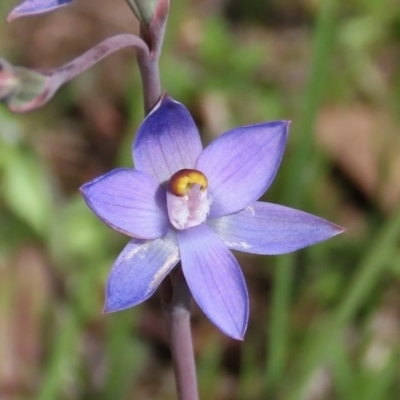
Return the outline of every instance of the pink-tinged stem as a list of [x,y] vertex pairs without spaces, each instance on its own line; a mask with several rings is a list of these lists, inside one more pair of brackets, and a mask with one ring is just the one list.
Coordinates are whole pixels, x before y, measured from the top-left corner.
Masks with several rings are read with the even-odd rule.
[[[69,63],[57,68],[34,70],[31,71],[38,76],[42,76],[45,80],[45,85],[39,87],[39,91],[30,99],[24,99],[21,101],[7,102],[9,109],[14,112],[24,112],[31,111],[42,106],[48,102],[62,85],[79,75],[110,54],[123,48],[129,47],[134,48],[141,59],[151,59],[149,48],[146,43],[139,37],[131,34],[122,34],[108,38]],[[24,68],[20,67],[15,67],[15,71],[21,71],[19,76],[23,76]],[[22,86],[25,83],[21,82]]]
[[145,27],[141,26],[140,36],[148,46],[150,53],[148,56],[143,53],[137,53],[137,59],[141,75],[143,90],[145,115],[147,115],[158,101],[162,95],[159,71],[159,60],[161,53],[165,32],[169,9],[169,0],[158,0],[157,6],[149,26]]
[[178,395],[178,400],[198,400],[198,393],[195,362],[194,356],[190,322],[190,308],[191,294],[187,285],[186,281],[180,268],[170,274],[170,281],[166,280],[162,287],[162,298],[164,314],[166,318],[169,335],[171,354],[173,359],[175,376]]
[[71,80],[110,54],[123,48],[130,47],[135,48],[137,53],[143,58],[149,58],[149,51],[147,46],[143,40],[136,36],[131,34],[121,34],[109,38],[100,43],[76,59],[62,67],[55,70],[54,72],[59,75],[63,83],[67,81]]
[[153,107],[161,97],[161,86],[159,72],[158,58],[150,58],[145,56],[141,53],[137,53],[137,58],[141,76],[143,88],[144,110],[146,115],[150,112]]

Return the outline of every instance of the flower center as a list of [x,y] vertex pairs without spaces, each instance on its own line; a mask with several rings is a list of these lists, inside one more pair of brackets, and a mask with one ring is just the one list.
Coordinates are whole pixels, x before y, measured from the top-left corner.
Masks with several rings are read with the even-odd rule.
[[170,179],[168,186],[168,190],[173,194],[177,196],[183,196],[196,184],[200,185],[201,192],[203,191],[208,187],[208,182],[206,176],[201,172],[197,170],[191,169],[183,169],[176,172]]
[[174,174],[169,180],[167,194],[167,205],[170,222],[176,228],[180,230],[195,226],[203,223],[206,219],[210,209],[211,199],[208,195],[207,190],[208,183],[205,175],[200,171],[192,169],[182,169]]

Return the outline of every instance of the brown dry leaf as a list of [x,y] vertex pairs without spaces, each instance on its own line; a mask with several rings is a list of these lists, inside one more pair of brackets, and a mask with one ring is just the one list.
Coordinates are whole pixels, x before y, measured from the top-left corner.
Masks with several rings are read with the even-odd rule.
[[326,107],[320,114],[316,130],[317,138],[321,146],[368,198],[378,203],[383,210],[389,212],[395,208],[400,200],[400,143],[399,128],[388,112],[362,105],[355,105],[343,107]]
[[16,47],[22,49],[22,62],[30,67],[41,68],[47,68],[60,66],[83,53],[107,37],[125,32],[139,33],[139,25],[125,0],[98,0],[94,2],[90,0],[83,0],[74,3],[55,12],[24,19],[23,23],[18,22],[7,25],[5,46],[12,42],[9,51],[11,53]]
[[0,397],[4,395],[8,399],[19,398],[22,393],[29,393],[35,390],[38,380],[38,374],[40,370],[38,367],[43,351],[44,340],[41,336],[43,332],[42,318],[45,306],[49,299],[49,287],[43,258],[38,249],[33,246],[25,246],[20,249],[17,255],[5,261],[0,268],[0,361]]
[[226,96],[222,93],[217,91],[209,91],[201,94],[199,101],[199,110],[202,120],[204,121],[203,138],[206,143],[210,142],[224,132],[229,129],[229,120],[231,118]]

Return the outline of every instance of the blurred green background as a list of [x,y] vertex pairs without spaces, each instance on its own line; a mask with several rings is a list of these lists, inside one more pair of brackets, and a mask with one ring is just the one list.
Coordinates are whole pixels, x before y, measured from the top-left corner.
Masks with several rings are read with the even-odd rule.
[[[309,211],[348,228],[346,234],[287,256],[265,257],[236,254],[245,273],[251,301],[251,318],[244,343],[227,339],[194,306],[192,323],[201,399],[230,400],[331,400],[391,400],[399,398],[400,386],[400,6],[397,0],[283,0],[203,0],[171,0],[171,12],[161,64],[162,84],[169,94],[187,105],[201,130],[205,144],[230,127],[275,119],[292,119],[290,138],[278,176],[264,199]],[[131,166],[131,142],[143,116],[140,80],[132,51],[125,50],[113,55],[62,89],[47,107],[26,115],[11,115],[4,107],[0,108],[0,400],[104,399],[165,400],[176,398],[166,332],[157,295],[134,309],[110,315],[102,315],[105,279],[116,256],[128,239],[112,231],[95,218],[83,202],[77,189],[85,182],[119,165]],[[49,15],[0,24],[0,53],[15,64],[38,68],[62,65],[110,35],[139,29],[124,0],[76,0],[73,5]],[[1,21],[17,2],[2,0],[0,7]]]

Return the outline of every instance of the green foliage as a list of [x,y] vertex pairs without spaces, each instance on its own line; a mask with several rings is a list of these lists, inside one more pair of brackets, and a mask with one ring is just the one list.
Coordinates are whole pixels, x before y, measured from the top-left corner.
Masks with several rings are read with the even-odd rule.
[[[189,106],[206,140],[232,126],[279,118],[293,119],[290,142],[277,178],[265,200],[304,209],[348,227],[349,231],[338,238],[297,253],[279,257],[240,258],[248,281],[252,309],[249,329],[244,344],[236,344],[222,337],[195,308],[193,328],[197,354],[200,391],[203,399],[288,400],[307,399],[394,400],[400,388],[399,365],[400,210],[396,202],[389,207],[383,200],[385,176],[375,164],[379,183],[369,192],[356,173],[357,165],[344,163],[339,150],[335,153],[320,141],[321,115],[342,111],[329,121],[334,124],[363,107],[370,111],[360,117],[359,130],[372,115],[377,136],[391,134],[379,161],[383,162],[398,144],[400,84],[399,62],[400,12],[395,2],[371,0],[308,2],[246,2],[232,2],[225,10],[202,8],[197,1],[171,0],[171,13],[161,64],[162,82],[171,95]],[[76,104],[64,100],[70,93],[62,91],[51,106],[24,117],[10,115],[4,108],[0,109],[0,331],[5,331],[6,344],[0,341],[0,351],[22,345],[7,329],[10,325],[38,349],[34,359],[25,360],[23,352],[12,354],[14,363],[20,356],[27,372],[10,379],[17,399],[63,400],[76,399],[175,399],[174,389],[161,318],[156,300],[116,315],[101,315],[105,280],[113,260],[128,239],[111,231],[92,215],[77,192],[81,184],[115,165],[130,166],[131,142],[142,117],[141,96],[137,72],[121,80],[109,72],[127,63],[130,71],[133,60],[128,57],[89,72],[73,87]],[[36,275],[21,283],[29,264],[36,264],[26,254],[31,245],[41,265],[36,273],[46,282],[38,288]],[[44,37],[41,25],[62,16],[64,9],[37,22],[27,22],[28,32]],[[15,57],[24,55],[24,62],[37,62],[35,54],[15,38]],[[360,150],[350,130],[341,151],[350,146],[355,160]],[[3,377],[0,359],[0,398],[9,377]],[[3,17],[12,4],[10,0],[0,3],[0,13]],[[41,307],[31,308],[23,296],[32,297]],[[0,46],[10,50],[9,39],[0,38]],[[50,56],[41,48],[39,58]]]

